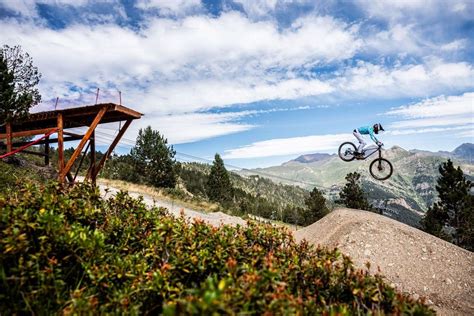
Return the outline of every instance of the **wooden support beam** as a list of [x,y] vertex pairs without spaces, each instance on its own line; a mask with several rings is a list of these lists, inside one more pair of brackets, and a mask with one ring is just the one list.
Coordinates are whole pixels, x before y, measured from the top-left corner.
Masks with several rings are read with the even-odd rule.
[[96,179],[98,174],[102,168],[106,161],[112,153],[117,144],[120,140],[127,129],[130,125],[132,121],[133,120],[129,119],[120,130],[118,134],[114,140],[113,141],[109,148],[101,159],[100,161],[93,171],[93,172],[91,176],[91,180]]
[[44,155],[45,153],[44,159],[45,157],[44,163],[45,161],[45,166],[48,166],[49,164],[49,155],[50,151],[49,140],[49,136],[45,138],[44,143]]
[[58,113],[57,119],[58,137],[58,161],[59,181],[62,183],[64,179],[63,173],[64,161],[64,151],[63,130],[63,117],[62,113]]
[[[34,145],[40,145],[48,143],[51,144],[58,143],[58,139],[56,138],[54,138],[49,140],[47,143],[46,140],[44,140],[40,141]],[[70,141],[76,141],[82,139],[82,135],[81,137],[72,136],[70,137],[63,137],[63,141],[64,143]],[[14,147],[20,147],[28,144],[31,142],[15,142],[11,145]],[[6,145],[1,143],[0,144],[0,148],[6,148]]]
[[12,123],[8,122],[6,124],[6,131],[7,149],[7,153],[11,152],[13,147],[12,146],[12,140],[13,136],[12,135],[11,124]]
[[[24,131],[16,132],[12,132],[11,135],[12,138],[20,137],[24,137],[37,135],[42,134],[46,134],[55,129],[56,128],[43,128],[45,129],[40,129]],[[8,136],[8,122],[7,124],[7,133],[5,134],[0,134],[0,139],[5,139],[6,137],[8,142],[7,134]],[[11,131],[11,126],[10,129]]]
[[94,173],[96,161],[96,156],[95,137],[95,130],[93,134],[94,138],[91,138],[91,145],[90,160],[90,164],[88,172],[86,176],[87,179],[91,179],[92,183],[95,183],[96,181],[96,177],[95,179]]
[[67,178],[69,182],[73,184],[74,182],[74,178],[71,173],[72,172],[67,172],[66,174],[66,178]]
[[85,144],[89,139],[92,135],[92,133],[95,129],[106,112],[107,112],[108,108],[109,107],[105,106],[101,108],[101,109],[97,114],[93,122],[92,123],[76,149],[60,174],[60,177],[64,178],[71,168],[77,158],[82,151],[83,148]]
[[79,137],[80,140],[84,135],[82,135],[74,133],[67,131],[63,131],[63,134],[66,135],[74,137]]
[[88,150],[91,145],[91,143],[93,140],[93,138],[92,137],[89,141],[88,145],[87,145],[85,150],[82,156],[81,157],[79,164],[76,171],[74,175],[73,182],[75,182],[76,178],[79,173],[81,167],[85,157],[86,157]]

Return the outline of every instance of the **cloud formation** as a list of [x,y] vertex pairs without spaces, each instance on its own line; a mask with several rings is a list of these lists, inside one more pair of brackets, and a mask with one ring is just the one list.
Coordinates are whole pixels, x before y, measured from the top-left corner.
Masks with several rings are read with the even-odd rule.
[[352,134],[330,134],[326,135],[316,135],[300,137],[284,138],[274,139],[256,142],[249,145],[225,151],[223,158],[228,159],[259,158],[264,157],[281,156],[307,153],[324,151],[337,149],[340,144],[345,140],[352,138]]
[[391,110],[385,114],[405,118],[402,120],[393,122],[390,126],[391,129],[395,129],[391,134],[396,135],[408,134],[420,132],[423,133],[444,131],[462,129],[474,129],[474,92],[467,92],[458,96],[442,96],[426,99],[418,103],[399,107]]
[[[90,9],[101,6],[89,0],[21,0],[2,2],[0,6],[21,16],[0,19],[0,42],[12,45],[19,44],[33,56],[35,64],[43,74],[40,90],[46,102],[35,110],[50,109],[58,95],[62,107],[94,103],[96,87],[101,89],[101,101],[117,102],[119,90],[124,103],[146,114],[143,122],[161,128],[174,143],[183,143],[255,129],[255,124],[245,123],[246,114],[213,113],[228,107],[270,100],[285,100],[316,99],[322,103],[333,104],[349,101],[407,98],[429,98],[443,94],[457,94],[474,89],[474,70],[471,60],[462,57],[472,46],[471,40],[464,35],[445,36],[444,30],[435,29],[429,37],[429,29],[468,20],[473,7],[469,0],[443,1],[356,1],[347,8],[331,1],[314,2],[309,0],[223,1],[219,12],[211,14],[206,3],[199,0],[139,0],[129,5],[132,9],[125,10],[125,5],[114,0],[103,0],[115,11],[101,12]],[[465,124],[467,118],[451,114],[444,118],[412,116],[405,117],[401,108],[391,110],[389,116],[402,118],[391,127],[409,129]],[[40,13],[41,5],[85,16],[61,27],[52,27]],[[356,16],[362,13],[366,15],[351,21],[352,13]],[[345,16],[339,15],[345,10],[355,11]],[[120,24],[113,13],[120,11]]]

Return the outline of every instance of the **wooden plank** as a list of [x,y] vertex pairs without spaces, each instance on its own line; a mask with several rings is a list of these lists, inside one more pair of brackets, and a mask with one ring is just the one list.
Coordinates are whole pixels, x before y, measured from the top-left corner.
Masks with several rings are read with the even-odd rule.
[[107,111],[108,110],[108,106],[103,106],[102,108],[97,115],[84,136],[80,142],[78,146],[74,152],[64,168],[61,173],[61,176],[64,177],[70,170],[75,161],[80,153],[81,153],[84,146],[87,141],[88,141],[96,127],[99,123],[102,118]]
[[12,123],[8,122],[6,124],[6,131],[7,149],[7,153],[11,152],[13,147],[12,146],[12,135],[11,124]]
[[[37,135],[42,134],[46,134],[52,130],[56,129],[54,128],[45,128],[41,129],[37,129],[25,131],[17,132],[10,133],[12,138],[20,137],[24,137]],[[6,134],[0,134],[0,139],[4,139],[7,138],[8,130]],[[7,131],[8,129],[8,124],[7,126]]]
[[129,108],[125,107],[121,105],[115,105],[115,110],[137,119],[140,118],[143,114]]
[[91,179],[95,179],[106,161],[109,157],[120,140],[127,129],[130,125],[133,119],[129,119],[120,130],[118,134],[96,167],[93,171],[93,173]]
[[64,151],[63,130],[63,117],[62,113],[58,113],[57,119],[58,137],[58,164],[59,178],[59,182],[63,182],[64,178],[63,174],[62,173],[64,165]]

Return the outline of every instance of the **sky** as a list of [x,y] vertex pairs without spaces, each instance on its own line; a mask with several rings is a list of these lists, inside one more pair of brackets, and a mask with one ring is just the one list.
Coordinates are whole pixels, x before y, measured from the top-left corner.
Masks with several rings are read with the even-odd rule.
[[[176,151],[178,160],[211,160],[218,152],[229,165],[248,168],[277,165],[303,154],[319,152],[334,153],[341,142],[355,140],[351,133],[354,128],[380,122],[387,131],[378,137],[387,147],[400,146],[406,149],[443,150],[451,151],[462,143],[474,141],[474,1],[470,0],[351,0],[336,1],[330,0],[103,0],[0,0],[0,45],[20,45],[32,58],[42,75],[39,87],[43,102],[31,110],[35,112],[53,109],[59,96],[58,109],[94,104],[99,87],[99,102],[119,102],[119,90],[123,105],[139,111],[145,115],[132,124],[117,149],[117,153],[128,153],[140,129],[149,126],[163,134]],[[100,127],[97,136],[105,145],[117,131],[118,123]]]

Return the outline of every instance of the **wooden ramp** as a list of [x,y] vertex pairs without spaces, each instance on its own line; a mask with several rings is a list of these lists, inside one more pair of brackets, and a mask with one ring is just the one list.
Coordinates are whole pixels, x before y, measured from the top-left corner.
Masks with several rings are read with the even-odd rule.
[[[7,155],[16,153],[20,148],[22,152],[44,156],[45,164],[49,164],[49,145],[57,142],[59,158],[58,160],[59,182],[69,181],[73,183],[74,179],[70,172],[72,167],[85,148],[80,164],[90,148],[90,164],[86,178],[94,183],[98,174],[133,120],[141,118],[142,114],[124,106],[111,103],[103,103],[94,105],[58,110],[35,113],[20,121],[8,123],[0,127],[0,140],[6,139],[6,145],[2,143],[1,147],[6,148]],[[95,137],[95,129],[101,123],[124,122],[111,144],[100,161],[96,162]],[[44,139],[34,142],[35,145],[44,144],[44,153],[33,152],[26,149],[31,142],[13,142],[13,138],[32,136],[41,135]],[[68,161],[64,161],[64,142],[79,141],[78,145]],[[83,136],[67,131],[68,128],[89,127]],[[49,136],[57,134],[56,139]]]

